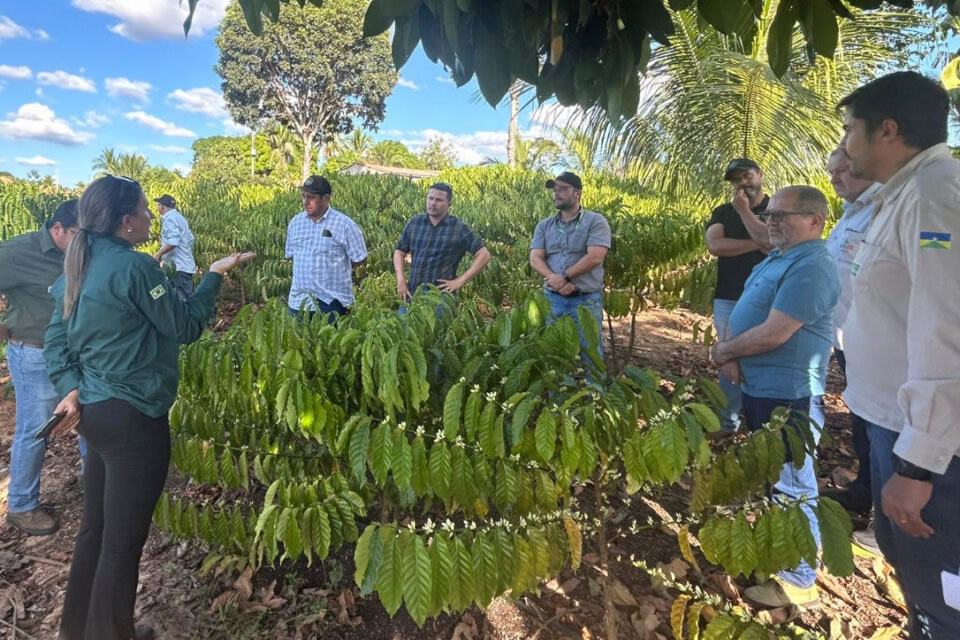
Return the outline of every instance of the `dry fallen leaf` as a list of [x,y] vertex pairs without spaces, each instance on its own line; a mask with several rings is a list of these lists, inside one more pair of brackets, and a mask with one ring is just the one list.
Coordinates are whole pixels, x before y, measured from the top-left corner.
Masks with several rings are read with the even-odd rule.
[[670,563],[657,563],[657,567],[663,570],[665,574],[669,576],[672,574],[674,580],[683,580],[687,575],[690,569],[690,565],[680,557],[674,557]]
[[876,629],[869,638],[869,640],[894,640],[900,637],[901,629],[896,626],[887,626]]
[[455,628],[451,640],[476,640],[479,634],[475,620],[471,614],[465,614]]
[[876,578],[876,585],[879,592],[886,596],[903,611],[907,611],[907,609],[902,591],[893,573],[893,568],[880,557],[873,559],[872,568]]
[[615,605],[633,607],[639,605],[627,586],[614,577],[608,586],[610,593],[611,599]]
[[232,589],[224,592],[214,598],[210,607],[210,612],[215,612],[228,606],[236,603],[238,596],[238,592]]
[[564,594],[569,595],[574,591],[575,591],[582,582],[580,578],[573,577],[567,580],[561,585],[560,584],[560,589]]
[[793,605],[767,610],[760,610],[755,614],[758,619],[765,623],[779,625],[785,624],[790,621],[799,616],[799,609]]
[[238,593],[241,600],[246,601],[250,599],[253,593],[252,580],[253,568],[247,567],[235,581],[233,587]]
[[737,602],[741,601],[741,596],[739,590],[730,576],[724,573],[716,572],[709,575],[708,579],[711,584],[722,592],[727,599]]

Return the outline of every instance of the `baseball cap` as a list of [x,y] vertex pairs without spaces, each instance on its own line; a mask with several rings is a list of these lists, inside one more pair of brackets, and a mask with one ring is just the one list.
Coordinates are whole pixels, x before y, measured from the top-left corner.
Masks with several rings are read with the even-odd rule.
[[582,190],[582,182],[580,177],[573,173],[566,170],[554,178],[546,181],[545,185],[547,189],[553,189],[556,182],[561,182],[572,186],[578,190]]
[[759,165],[751,159],[745,158],[735,158],[729,162],[725,170],[724,177],[725,182],[731,180],[731,172],[738,170],[748,170],[753,169],[759,171],[760,169]]
[[313,194],[322,195],[332,194],[332,188],[328,180],[322,176],[318,175],[312,175],[306,179],[301,188],[301,191]]
[[153,200],[155,203],[171,208],[176,208],[176,202],[174,198],[168,194],[165,194],[160,197]]

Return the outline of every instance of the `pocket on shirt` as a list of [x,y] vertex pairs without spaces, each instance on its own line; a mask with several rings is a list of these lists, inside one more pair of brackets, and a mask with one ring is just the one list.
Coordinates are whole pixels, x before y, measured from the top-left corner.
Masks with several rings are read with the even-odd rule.
[[770,309],[776,294],[779,279],[763,275],[752,277],[740,298],[755,306]]
[[860,244],[851,264],[851,275],[853,279],[854,289],[870,289],[869,277],[870,273],[875,269],[877,261],[882,258],[883,249],[878,245],[864,239]]

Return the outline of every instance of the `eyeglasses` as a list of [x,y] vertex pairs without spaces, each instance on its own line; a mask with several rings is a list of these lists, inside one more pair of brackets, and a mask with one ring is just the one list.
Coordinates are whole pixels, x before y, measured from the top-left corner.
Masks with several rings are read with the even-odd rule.
[[773,211],[768,210],[757,214],[757,217],[764,222],[769,221],[778,223],[783,222],[786,216],[809,215],[816,215],[816,212],[799,212]]

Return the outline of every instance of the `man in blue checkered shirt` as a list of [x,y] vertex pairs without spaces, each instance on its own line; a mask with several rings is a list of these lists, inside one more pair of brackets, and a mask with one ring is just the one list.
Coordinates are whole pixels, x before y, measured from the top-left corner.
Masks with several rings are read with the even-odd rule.
[[[449,184],[438,182],[432,185],[428,193],[426,213],[418,215],[408,221],[396,246],[393,262],[397,280],[397,293],[406,302],[421,286],[434,284],[443,292],[455,293],[482,271],[491,260],[491,256],[484,243],[465,223],[448,213],[452,198],[452,188]],[[460,262],[467,251],[474,256],[472,265],[458,278],[457,271]],[[408,253],[412,256],[409,282],[404,276],[404,263]]]
[[311,175],[300,188],[304,211],[296,215],[288,225],[285,254],[288,259],[293,259],[293,278],[288,300],[291,316],[302,312],[311,315],[317,312],[328,314],[328,321],[332,322],[340,315],[346,314],[354,301],[352,270],[367,261],[367,252],[362,232],[353,220],[330,206],[332,190],[330,183],[323,176]]

